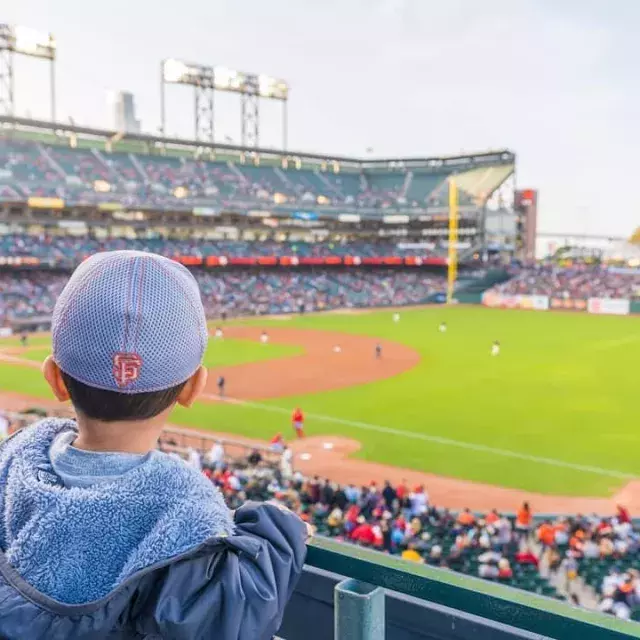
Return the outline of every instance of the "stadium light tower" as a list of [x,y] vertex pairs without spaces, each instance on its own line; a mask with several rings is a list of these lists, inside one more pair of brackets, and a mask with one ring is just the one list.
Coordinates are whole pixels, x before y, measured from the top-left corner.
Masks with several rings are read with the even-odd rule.
[[50,84],[51,120],[55,123],[56,115],[55,74],[56,42],[52,34],[45,34],[24,26],[16,25],[0,24],[0,115],[15,116],[14,65],[14,55],[21,55],[48,60],[50,64]]
[[188,63],[173,59],[166,59],[161,62],[161,131],[166,136],[166,118],[165,93],[167,84],[178,84],[194,86],[195,139],[213,143],[215,134],[214,119],[214,97],[215,91],[238,93],[241,97],[242,146],[259,147],[259,106],[261,98],[281,101],[283,106],[283,149],[287,148],[287,131],[288,127],[287,106],[289,88],[286,82],[266,75],[241,72],[218,66],[214,67]]

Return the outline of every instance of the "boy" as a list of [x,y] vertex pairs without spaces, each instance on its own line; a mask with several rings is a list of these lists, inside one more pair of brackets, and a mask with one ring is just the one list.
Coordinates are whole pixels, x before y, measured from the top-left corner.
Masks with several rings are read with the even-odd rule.
[[141,638],[267,640],[278,630],[286,603],[301,572],[305,554],[306,527],[295,514],[274,505],[247,503],[233,513],[224,504],[221,494],[205,476],[181,461],[155,450],[155,445],[174,405],[190,406],[205,387],[208,374],[201,364],[207,343],[207,327],[197,284],[185,267],[159,256],[130,250],[96,254],[78,267],[56,303],[52,323],[53,353],[43,364],[43,374],[58,401],[72,400],[78,422],[48,418],[8,439],[0,447],[0,637],[56,640],[63,638]]

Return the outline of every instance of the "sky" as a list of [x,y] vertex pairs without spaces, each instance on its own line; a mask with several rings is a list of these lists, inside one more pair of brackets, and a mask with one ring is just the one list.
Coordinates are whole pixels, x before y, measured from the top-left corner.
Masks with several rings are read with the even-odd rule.
[[[113,0],[98,4],[79,0],[7,0],[0,12],[0,20],[54,33],[57,40],[56,86],[59,119],[73,118],[76,123],[105,128],[113,126],[107,99],[109,91],[128,90],[134,93],[144,131],[156,132],[160,123],[159,89],[160,61],[168,57],[276,76],[289,81],[289,149],[358,156],[427,156],[509,147],[517,154],[517,186],[539,189],[539,231],[628,236],[640,222],[640,205],[632,196],[640,174],[637,157],[640,146],[640,84],[638,80],[640,4],[637,0],[327,0],[182,0],[165,4],[144,0]],[[17,115],[48,118],[49,108],[47,62],[25,58],[15,61]],[[193,138],[193,94],[189,87],[169,86],[167,93],[167,133]],[[216,95],[216,138],[240,140],[240,107],[237,95]],[[282,138],[280,103],[262,101],[260,145],[278,147]]]

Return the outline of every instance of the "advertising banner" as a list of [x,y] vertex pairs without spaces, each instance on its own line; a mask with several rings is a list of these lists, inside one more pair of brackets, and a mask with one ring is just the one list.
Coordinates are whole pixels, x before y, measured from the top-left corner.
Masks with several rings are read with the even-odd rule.
[[588,301],[588,312],[595,314],[603,314],[626,315],[630,313],[630,301],[626,299],[594,298],[590,298]]
[[587,308],[587,301],[582,299],[564,298],[550,298],[550,308],[558,310],[570,310],[585,311]]
[[535,295],[531,296],[532,306],[533,309],[538,310],[545,311],[549,309],[549,296]]
[[505,296],[497,293],[489,292],[484,292],[482,301],[485,306],[503,308],[537,310],[549,310],[549,299],[547,296],[515,295]]

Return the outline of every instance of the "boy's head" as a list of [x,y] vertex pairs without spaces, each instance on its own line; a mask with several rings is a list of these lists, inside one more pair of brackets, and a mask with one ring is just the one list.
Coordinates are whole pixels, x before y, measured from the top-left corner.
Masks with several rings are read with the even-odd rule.
[[63,401],[70,398],[78,414],[103,422],[147,420],[169,410],[175,403],[190,404],[202,389],[206,380],[206,372],[200,365],[207,343],[206,321],[197,283],[191,274],[181,265],[158,255],[133,251],[115,251],[94,255],[77,268],[56,303],[52,321],[53,355],[44,362],[44,374],[56,396]]

